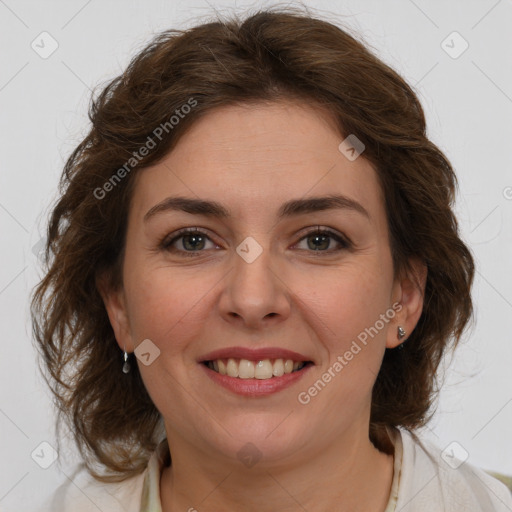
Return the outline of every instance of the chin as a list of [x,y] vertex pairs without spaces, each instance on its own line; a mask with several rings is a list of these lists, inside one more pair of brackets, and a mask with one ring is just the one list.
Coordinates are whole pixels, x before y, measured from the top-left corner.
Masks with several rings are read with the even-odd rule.
[[[229,419],[225,416],[221,426],[216,427],[220,437],[206,441],[212,443],[219,452],[243,463],[249,467],[257,461],[260,467],[274,466],[296,456],[300,447],[308,444],[306,432],[296,424],[297,419],[293,414],[273,413],[254,413],[240,415]],[[211,430],[207,431],[211,435]]]

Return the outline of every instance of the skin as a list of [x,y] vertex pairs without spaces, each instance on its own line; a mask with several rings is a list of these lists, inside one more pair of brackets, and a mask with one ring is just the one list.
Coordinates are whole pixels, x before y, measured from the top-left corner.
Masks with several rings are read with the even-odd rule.
[[[410,335],[421,315],[426,269],[413,260],[414,275],[394,276],[383,197],[374,167],[362,156],[351,162],[337,148],[343,139],[325,112],[300,103],[282,102],[218,108],[199,120],[161,162],[138,173],[129,213],[122,288],[114,291],[103,286],[101,292],[120,348],[132,352],[143,339],[150,339],[161,353],[148,367],[137,361],[148,393],[163,416],[172,456],[172,466],[164,468],[160,484],[163,511],[177,510],[224,511],[384,511],[389,498],[393,472],[393,457],[377,450],[369,440],[371,393],[386,348],[396,348],[398,324]],[[210,381],[196,359],[212,350],[234,346],[287,348],[306,355],[316,363],[299,382],[269,397],[240,397]],[[322,376],[365,328],[372,326],[396,302],[403,307],[307,406],[300,404],[296,398]],[[276,211],[286,200],[340,193],[362,204],[370,218],[350,209],[333,209],[277,220]],[[218,219],[176,211],[161,212],[144,222],[145,213],[171,194],[218,201],[234,213],[230,219]],[[182,238],[174,243],[175,253],[158,246],[162,238],[184,227],[203,227],[208,236],[192,257],[187,257]],[[350,239],[350,247],[340,246],[333,238],[314,251],[314,236],[304,237],[318,225]],[[235,248],[250,235],[264,250],[251,264],[238,255]],[[248,441],[256,446],[262,458],[249,469],[236,455]]]

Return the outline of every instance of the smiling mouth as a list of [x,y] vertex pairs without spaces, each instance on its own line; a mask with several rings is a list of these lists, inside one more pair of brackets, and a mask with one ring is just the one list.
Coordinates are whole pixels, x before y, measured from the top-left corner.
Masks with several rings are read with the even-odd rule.
[[229,377],[241,379],[256,379],[265,380],[274,378],[300,371],[305,367],[314,364],[310,361],[294,361],[291,359],[282,359],[282,358],[253,361],[246,359],[229,358],[227,359],[219,359],[203,362],[208,368],[222,375],[226,375]]

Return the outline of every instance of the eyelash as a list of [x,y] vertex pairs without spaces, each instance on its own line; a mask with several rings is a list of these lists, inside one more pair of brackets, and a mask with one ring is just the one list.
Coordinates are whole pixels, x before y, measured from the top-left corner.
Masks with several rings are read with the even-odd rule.
[[[191,227],[193,228],[184,228],[174,233],[171,239],[167,235],[159,244],[160,249],[170,252],[181,253],[187,257],[197,257],[198,253],[203,252],[205,250],[193,251],[188,251],[175,249],[171,247],[175,242],[186,235],[191,235],[198,234],[203,235],[211,241],[213,242],[206,232],[200,228]],[[346,250],[352,248],[352,243],[346,238],[339,235],[335,232],[329,229],[321,229],[318,225],[318,227],[306,233],[299,239],[298,243],[307,238],[314,235],[323,235],[332,238],[341,245],[341,248],[333,250],[305,251],[313,253],[324,253],[329,254],[338,252],[342,250]]]

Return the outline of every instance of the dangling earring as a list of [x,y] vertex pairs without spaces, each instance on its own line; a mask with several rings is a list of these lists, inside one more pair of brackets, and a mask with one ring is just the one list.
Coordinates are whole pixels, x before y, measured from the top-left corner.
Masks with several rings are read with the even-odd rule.
[[126,374],[130,372],[131,367],[129,361],[128,363],[129,354],[128,354],[125,349],[124,352],[123,357],[124,363],[122,367],[122,371]]
[[[397,336],[399,340],[401,340],[405,337],[406,333],[404,329],[400,326],[398,326],[397,332]],[[402,349],[404,348],[403,344],[406,342],[404,340],[398,347],[398,349]]]

